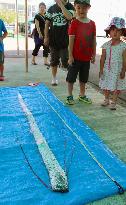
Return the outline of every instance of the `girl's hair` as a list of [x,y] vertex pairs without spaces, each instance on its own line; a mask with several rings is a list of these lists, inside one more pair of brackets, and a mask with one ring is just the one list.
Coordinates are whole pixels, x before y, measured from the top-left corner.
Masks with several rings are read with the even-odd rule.
[[39,9],[41,6],[45,6],[46,9],[46,6],[44,2],[40,2],[42,3],[39,3]]
[[[109,37],[110,32],[113,28],[117,28],[113,25],[112,25],[109,30],[106,31],[106,37]],[[125,28],[123,29],[124,28],[120,29],[122,31],[122,35],[120,36],[125,36],[126,38],[126,29]]]

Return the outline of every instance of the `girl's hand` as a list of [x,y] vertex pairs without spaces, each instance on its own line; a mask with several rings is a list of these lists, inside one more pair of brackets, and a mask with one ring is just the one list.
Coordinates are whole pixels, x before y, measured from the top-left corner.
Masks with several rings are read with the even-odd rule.
[[74,59],[72,55],[70,58],[69,56],[68,63],[70,66],[74,61]]
[[124,79],[125,77],[125,71],[121,71],[120,74],[120,79]]

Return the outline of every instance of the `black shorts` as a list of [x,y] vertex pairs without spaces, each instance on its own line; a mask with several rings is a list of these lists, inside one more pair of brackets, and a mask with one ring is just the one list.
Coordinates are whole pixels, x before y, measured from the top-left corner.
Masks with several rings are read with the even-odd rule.
[[52,66],[58,66],[60,62],[60,58],[61,58],[61,62],[63,67],[66,68],[68,67],[68,48],[62,49],[57,50],[57,49],[50,47],[50,57],[51,55],[50,64]]
[[68,70],[68,72],[66,80],[67,82],[72,83],[76,82],[77,76],[79,72],[79,81],[85,83],[87,83],[89,75],[90,63],[90,61],[81,61],[75,60],[72,65],[69,65]]

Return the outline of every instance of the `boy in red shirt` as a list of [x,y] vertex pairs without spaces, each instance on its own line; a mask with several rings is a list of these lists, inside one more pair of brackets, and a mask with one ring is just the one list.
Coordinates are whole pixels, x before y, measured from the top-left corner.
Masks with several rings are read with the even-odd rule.
[[96,48],[96,29],[95,22],[91,20],[87,17],[88,10],[89,10],[91,6],[90,4],[90,0],[75,0],[74,3],[75,8],[76,12],[76,17],[77,18],[72,21],[68,31],[69,35],[69,58],[68,62],[69,64],[69,68],[66,80],[68,83],[68,95],[66,103],[70,105],[74,105],[74,101],[72,93],[73,89],[73,85],[76,81],[76,79],[79,72],[79,82],[80,86],[79,101],[81,101],[87,103],[92,103],[90,99],[85,95],[85,85],[88,81],[90,65],[90,60],[92,64],[93,63],[95,62]]

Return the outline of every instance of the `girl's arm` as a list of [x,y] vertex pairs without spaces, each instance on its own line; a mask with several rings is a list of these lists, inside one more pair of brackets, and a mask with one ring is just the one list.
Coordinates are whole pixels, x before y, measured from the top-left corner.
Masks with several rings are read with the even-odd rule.
[[104,65],[106,57],[106,49],[102,49],[102,52],[100,60],[100,69],[99,76],[100,78],[103,73]]
[[96,36],[94,37],[93,46],[93,54],[91,59],[91,63],[95,63],[96,51]]
[[122,56],[123,60],[123,62],[122,69],[120,74],[120,78],[123,79],[125,78],[126,66],[126,48],[123,52]]
[[75,37],[74,35],[69,35],[69,45],[68,49],[69,53],[69,57],[68,64],[70,65],[74,62],[73,53],[73,49]]
[[2,33],[4,34],[0,37],[0,42],[2,42],[4,38],[6,38],[8,34],[7,30],[6,32]]
[[35,23],[37,30],[39,34],[39,38],[43,39],[41,38],[43,38],[41,31],[40,32],[39,22],[36,18],[35,20]]

